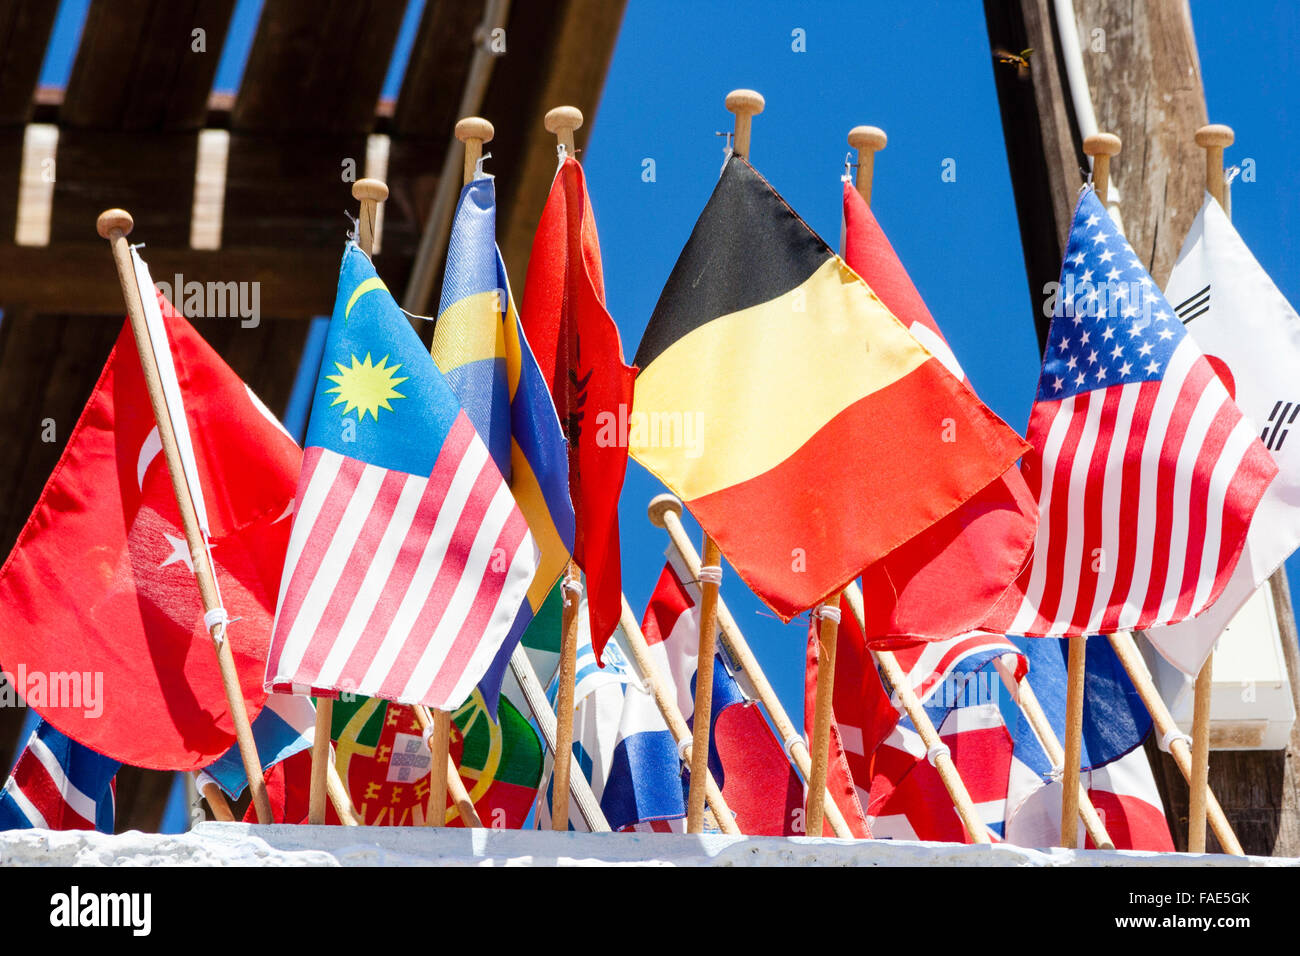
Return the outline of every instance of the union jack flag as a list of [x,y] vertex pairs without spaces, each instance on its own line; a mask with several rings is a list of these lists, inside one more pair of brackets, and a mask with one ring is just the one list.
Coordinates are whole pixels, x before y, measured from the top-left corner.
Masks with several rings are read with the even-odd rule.
[[1172,623],[1196,616],[1217,600],[1238,561],[1255,508],[1278,468],[1091,188],[1085,188],[1076,208],[1027,437],[1034,449],[1024,457],[1023,473],[1039,504],[1040,520],[1032,561],[985,627],[989,630],[1035,636],[1075,636]]

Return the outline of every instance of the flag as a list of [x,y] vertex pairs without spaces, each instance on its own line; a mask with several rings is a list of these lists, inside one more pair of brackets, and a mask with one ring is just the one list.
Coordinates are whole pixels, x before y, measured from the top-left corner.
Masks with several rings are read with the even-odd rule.
[[[669,830],[684,831],[685,808],[682,767],[677,745],[651,693],[634,672],[617,640],[608,642],[599,663],[591,639],[586,610],[580,607],[575,679],[574,754],[612,831],[635,829],[652,823],[671,823]],[[550,828],[553,802],[553,760],[547,760],[543,798],[538,802],[537,827]],[[558,671],[548,686],[548,699],[554,708],[558,695]],[[570,802],[570,828],[584,829],[584,821]]]
[[481,684],[490,713],[495,713],[498,696],[511,653],[566,567],[574,543],[574,518],[569,497],[567,447],[545,380],[524,335],[495,238],[496,210],[493,179],[481,176],[463,188],[450,235],[445,278],[432,347],[432,357],[484,442],[512,493],[541,552],[538,571],[508,635]]
[[[255,746],[264,771],[294,754],[311,749],[314,739],[315,708],[310,698],[297,695],[269,694],[263,708],[251,725]],[[248,784],[239,748],[235,745],[201,771],[233,799],[238,799]]]
[[[1081,780],[1117,849],[1172,851],[1174,847],[1150,765],[1141,744],[1152,728],[1151,718],[1106,637],[1088,637],[1081,747]],[[1009,779],[1005,829],[1007,841],[1026,846],[1053,846],[1060,837],[1062,793],[1057,773],[1028,720],[1022,717],[1015,731],[1013,761]],[[1030,685],[1059,741],[1064,741],[1068,651],[1065,640],[1019,640],[1027,658]]]
[[985,627],[1014,634],[1076,636],[1172,623],[1198,615],[1219,598],[1238,561],[1253,511],[1278,468],[1089,186],[1084,189],[1075,211],[1027,438],[1034,445],[1021,467],[1037,499],[1041,518],[1032,561]]
[[[946,517],[904,543],[865,570],[862,576],[866,633],[872,636],[946,638],[977,629],[1026,563],[1037,525],[1037,506],[1017,468],[1013,466]],[[963,370],[863,197],[846,181],[843,186],[843,257],[848,266],[860,276],[910,333],[958,379],[969,385]]]
[[481,438],[366,256],[350,241],[344,252],[337,297],[309,423],[293,523],[266,672],[267,689],[327,688],[451,711],[467,699],[507,637],[535,574],[538,551],[527,524]]
[[626,468],[627,444],[617,433],[617,423],[625,421],[632,402],[635,369],[624,365],[618,330],[606,307],[598,237],[582,169],[574,159],[565,157],[554,180],[531,250],[522,309],[522,324],[550,390],[569,444],[569,491],[576,516],[574,559],[585,573],[592,638],[598,660],[621,615],[622,590],[617,507]]
[[113,780],[121,764],[68,738],[44,720],[40,719],[0,793],[0,830],[35,828],[55,830],[96,830],[106,833],[114,832],[114,801]]
[[[714,660],[709,768],[740,831],[748,835],[802,835],[803,785],[759,707],[741,689],[725,652],[719,651]],[[668,560],[652,594],[642,622],[642,630],[658,674],[674,688],[677,706],[693,730],[700,620],[697,596],[685,583],[689,577],[675,549],[670,549]],[[689,772],[683,778],[689,788]]]
[[1169,280],[1166,298],[1239,407],[1252,422],[1279,470],[1256,509],[1242,556],[1220,600],[1196,621],[1146,631],[1146,636],[1166,659],[1189,675],[1198,673],[1219,635],[1248,598],[1300,544],[1300,440],[1287,438],[1300,417],[1300,391],[1296,384],[1296,371],[1300,366],[1300,318],[1262,268],[1216,201],[1208,195],[1186,238]]
[[[996,669],[1000,660],[1017,680],[1026,666],[1015,645],[1004,638],[986,634],[969,634],[946,641],[913,645],[895,652],[906,678],[946,747],[980,817],[995,840],[1002,837],[1013,742],[1002,712],[1001,681]],[[875,707],[876,722],[870,726],[872,739],[884,738],[875,750],[868,775],[858,777],[859,796],[875,837],[955,842],[971,842],[916,727],[895,695],[893,721]],[[877,677],[873,694],[883,695],[874,667],[870,677]]]
[[899,545],[933,525],[1007,470],[1026,446],[913,338],[866,286],[793,211],[743,157],[732,156],[665,286],[639,347],[635,363],[641,368],[627,434],[631,453],[682,499],[751,589],[785,621],[823,600]]
[[[362,824],[382,826],[423,826],[427,816],[432,758],[412,707],[365,696],[345,695],[335,701],[331,730],[337,769]],[[452,738],[449,751],[484,826],[521,829],[536,798],[542,767],[542,752],[536,733],[510,701],[502,697],[495,719],[488,719],[483,695],[477,688],[463,705],[452,713]],[[310,788],[310,752],[301,752],[274,766],[265,776],[275,822],[306,823]],[[449,808],[445,823],[450,826],[464,826],[458,814]],[[339,821],[332,804],[327,805],[327,823],[336,825]],[[256,822],[252,806],[244,819]]]
[[[49,723],[78,742],[125,764],[152,769],[194,771],[232,747],[235,735],[160,440],[132,332],[125,324],[67,445],[0,574],[0,655],[17,690]],[[147,270],[136,256],[136,270],[149,323],[157,332],[155,354],[172,371],[173,419],[197,480],[192,482],[208,538],[222,602],[231,619],[227,632],[249,718],[255,719],[266,697],[261,685],[301,451],[266,408],[166,299],[152,292]]]

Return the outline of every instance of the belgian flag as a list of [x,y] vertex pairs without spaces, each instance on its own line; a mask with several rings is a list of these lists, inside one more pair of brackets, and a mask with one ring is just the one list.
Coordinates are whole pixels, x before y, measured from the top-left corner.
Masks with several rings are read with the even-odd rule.
[[947,515],[1002,474],[1027,450],[1027,445],[909,333],[856,274],[813,232],[743,157],[732,156],[668,280],[637,352],[638,378],[627,438],[631,454],[677,493],[754,592],[785,621],[837,591],[876,561]]

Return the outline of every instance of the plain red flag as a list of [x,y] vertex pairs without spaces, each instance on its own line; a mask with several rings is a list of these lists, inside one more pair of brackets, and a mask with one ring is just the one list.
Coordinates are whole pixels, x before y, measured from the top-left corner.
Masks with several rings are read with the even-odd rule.
[[[130,327],[126,324],[57,465],[0,573],[0,661],[30,705],[65,735],[123,763],[150,769],[189,770],[204,766],[233,746],[235,737],[190,558]],[[279,580],[287,545],[301,451],[255,396],[188,323],[160,296],[211,527],[212,553],[223,603],[231,618],[228,634],[250,720],[266,702],[262,684]],[[81,694],[55,695],[56,675],[80,674]],[[99,681],[102,691],[93,701],[86,692]]]
[[576,516],[574,559],[586,574],[592,643],[598,659],[621,614],[621,571],[617,507],[627,464],[626,422],[631,409],[636,368],[625,365],[617,327],[606,309],[599,244],[582,169],[573,158],[565,158],[555,178],[532,247],[521,314],[524,331],[551,391],[569,445],[570,493]]
[[[1015,466],[937,523],[906,542],[866,569],[862,576],[866,630],[870,638],[944,639],[978,628],[1025,565],[1037,530],[1038,506]],[[925,304],[865,201],[850,184],[844,183],[844,259],[920,343],[970,388],[961,368]]]

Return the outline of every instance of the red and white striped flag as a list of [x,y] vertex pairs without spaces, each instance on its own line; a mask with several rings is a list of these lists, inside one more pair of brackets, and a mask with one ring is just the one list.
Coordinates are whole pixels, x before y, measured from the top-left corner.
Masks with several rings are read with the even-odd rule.
[[1039,503],[1040,519],[1033,560],[984,627],[993,631],[1038,636],[1076,636],[1173,623],[1197,616],[1218,598],[1236,566],[1256,506],[1278,468],[1095,195],[1088,187],[1076,207],[1027,439],[1034,445],[1021,468]]

